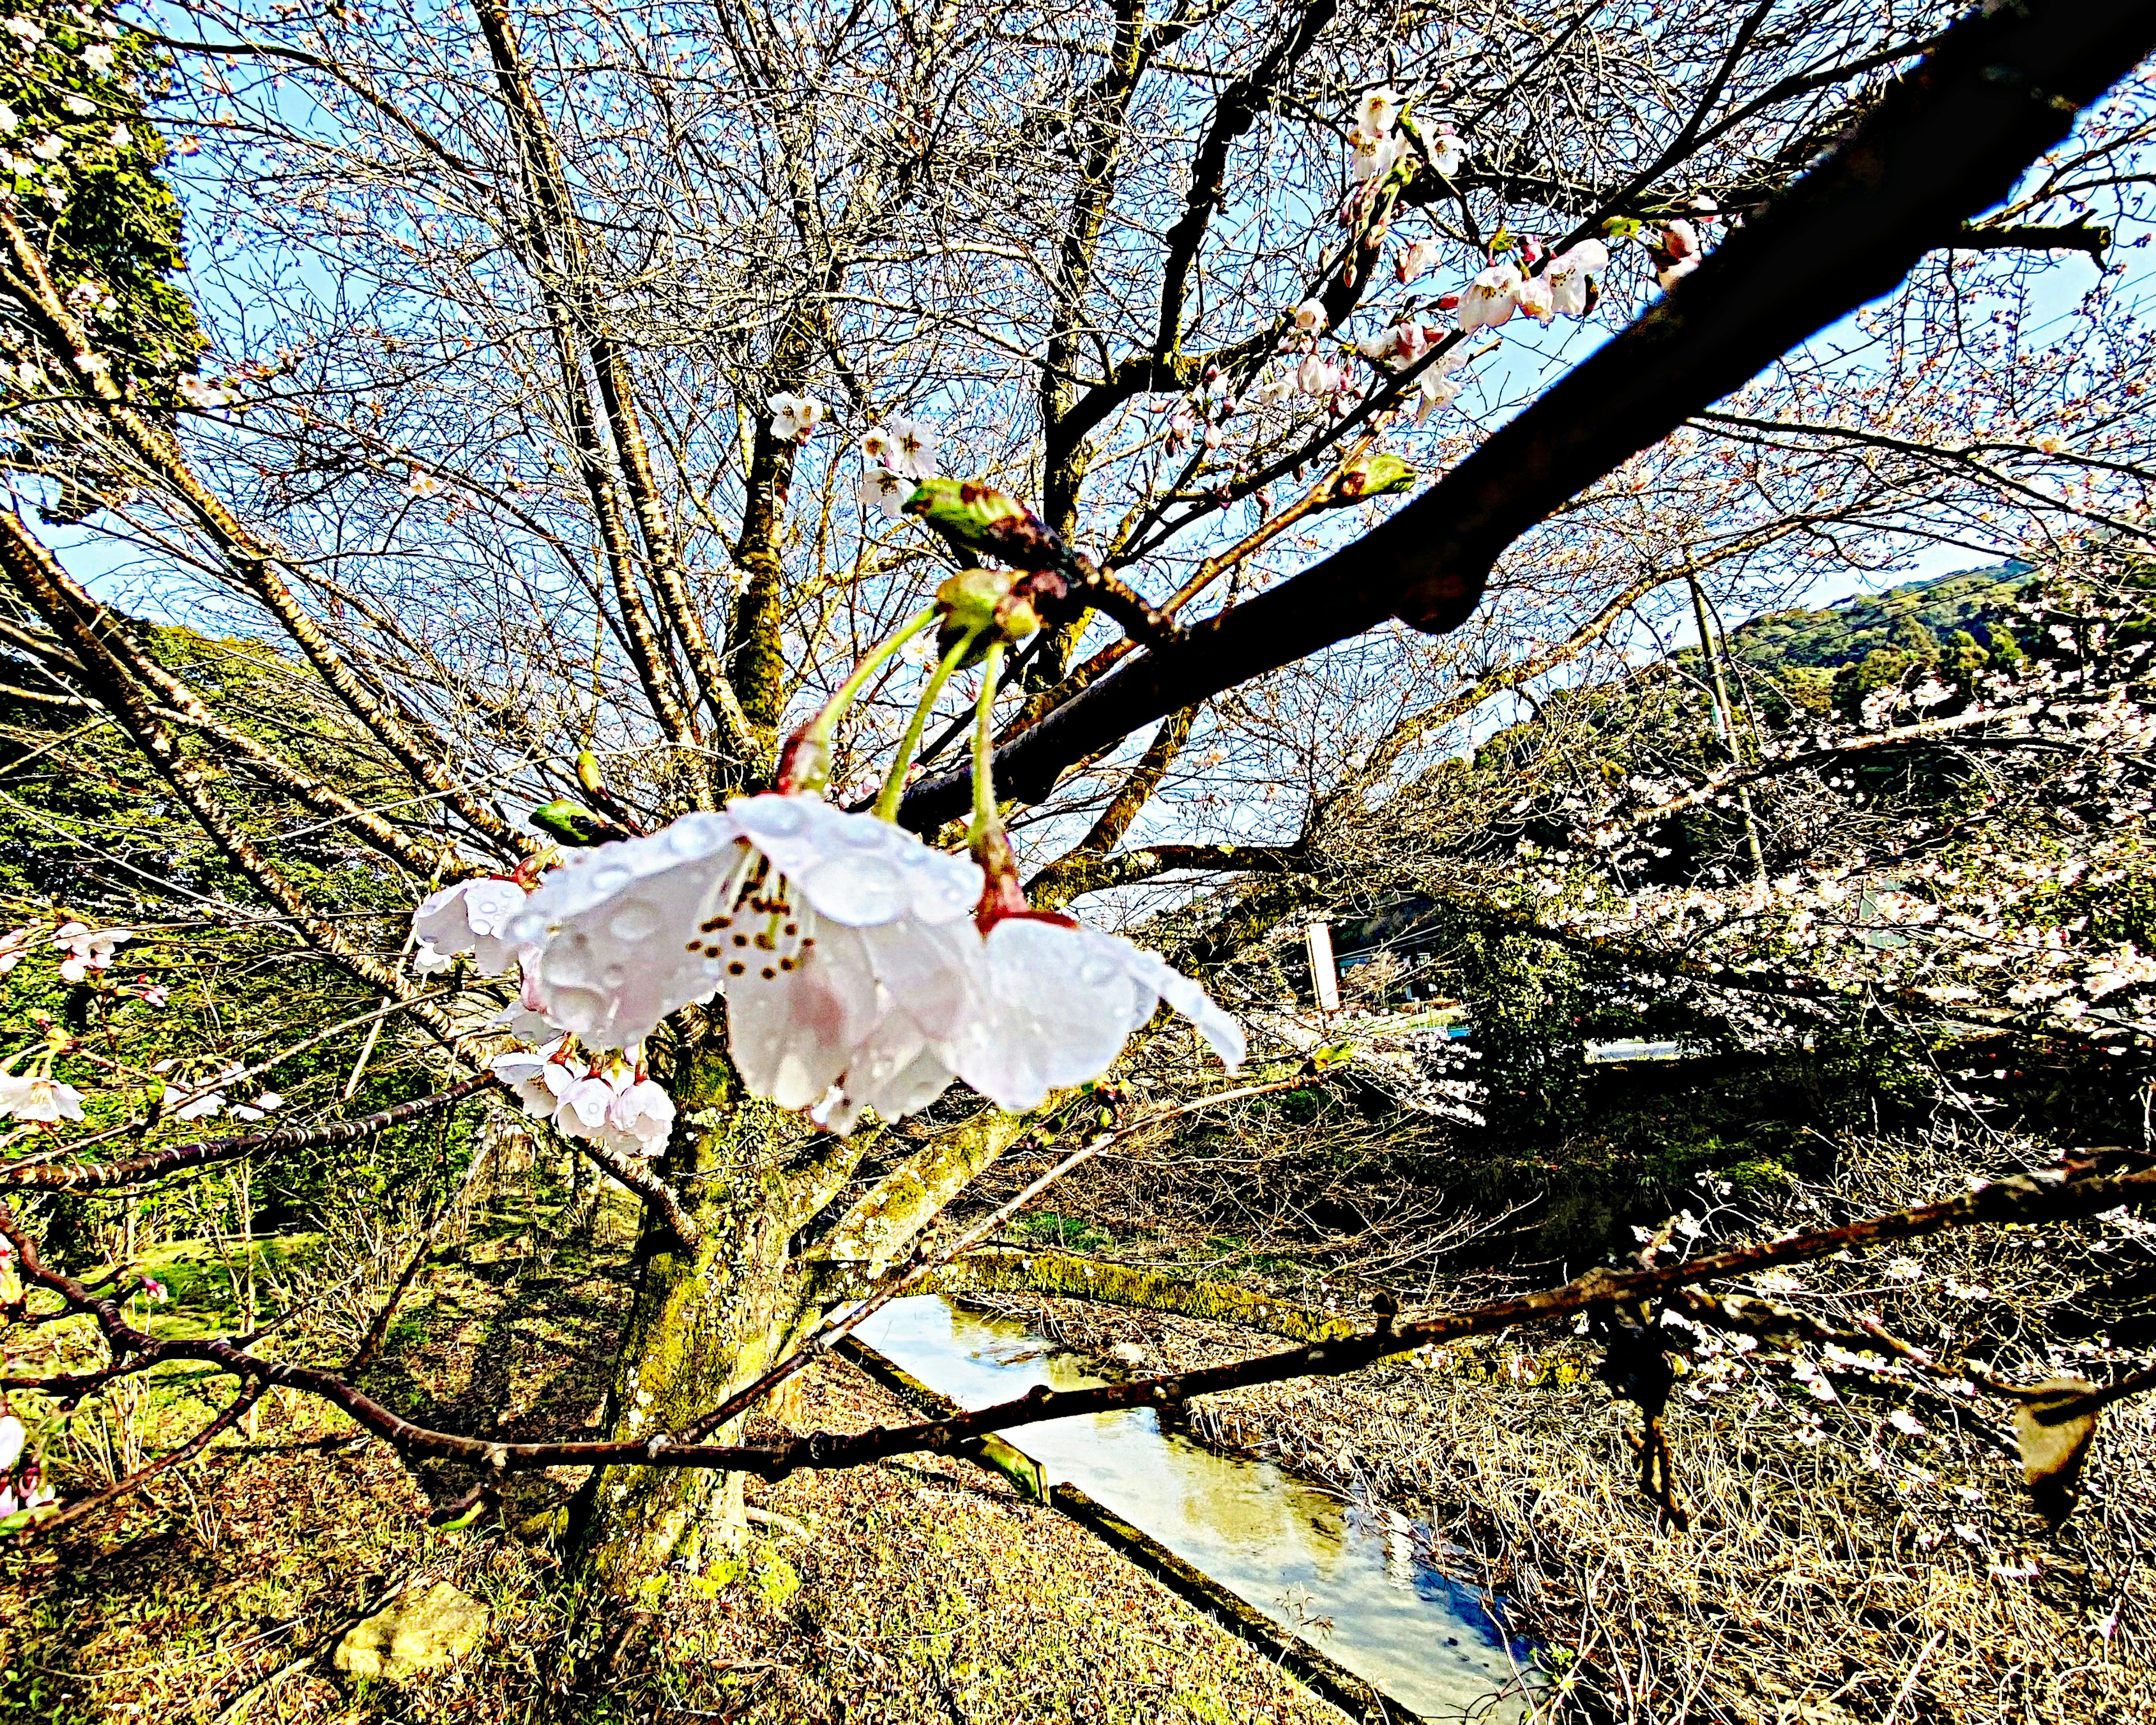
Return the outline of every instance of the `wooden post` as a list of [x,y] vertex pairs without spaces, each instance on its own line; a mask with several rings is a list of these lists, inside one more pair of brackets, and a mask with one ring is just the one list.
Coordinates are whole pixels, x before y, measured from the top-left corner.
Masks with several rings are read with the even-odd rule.
[[1327,921],[1312,920],[1306,927],[1306,942],[1317,1005],[1328,1014],[1340,1008],[1339,978]]

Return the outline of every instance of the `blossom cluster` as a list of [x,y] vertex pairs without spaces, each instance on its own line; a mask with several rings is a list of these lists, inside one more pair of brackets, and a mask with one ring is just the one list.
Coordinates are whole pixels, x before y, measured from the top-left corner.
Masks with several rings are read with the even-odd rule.
[[[988,882],[976,861],[937,851],[887,819],[839,810],[812,793],[773,792],[682,817],[660,831],[573,854],[527,898],[514,882],[465,882],[429,897],[417,915],[435,950],[480,952],[521,969],[523,1009],[593,1051],[635,1050],[667,1014],[723,996],[733,1060],[748,1089],[840,1133],[867,1111],[894,1121],[928,1106],[958,1076],[1007,1109],[1035,1107],[1051,1090],[1098,1078],[1163,999],[1190,1019],[1231,1066],[1244,1053],[1241,1031],[1198,984],[1136,945],[1059,916],[983,907]],[[558,1038],[538,1054],[502,1055],[494,1065],[531,1110],[580,1135],[658,1148],[672,1119],[648,1081],[573,1059]]]
[[529,1117],[547,1120],[568,1136],[596,1142],[611,1149],[648,1158],[664,1150],[677,1112],[670,1096],[637,1067],[618,1061],[603,1065],[576,1060],[569,1051],[569,1039],[563,1035],[532,1052],[514,1052],[495,1058],[490,1070],[513,1089]]

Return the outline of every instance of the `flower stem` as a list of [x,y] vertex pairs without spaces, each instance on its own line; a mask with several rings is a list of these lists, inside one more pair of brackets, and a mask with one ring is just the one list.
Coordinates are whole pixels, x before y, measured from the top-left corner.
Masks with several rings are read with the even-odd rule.
[[911,639],[936,624],[942,612],[932,603],[911,617],[895,633],[870,650],[808,724],[797,736],[787,752],[797,755],[802,764],[790,778],[782,760],[781,789],[820,792],[828,782],[832,742],[838,725],[874,675]]
[[973,645],[980,632],[977,629],[966,632],[942,658],[921,695],[883,784],[873,811],[877,819],[895,822],[905,788],[906,777],[929,716],[947,682]]
[[973,749],[973,810],[969,829],[969,843],[977,844],[993,830],[999,831],[1001,824],[993,785],[992,766],[994,747],[993,715],[998,675],[1005,644],[998,639],[987,649],[983,665],[983,680],[978,703]]

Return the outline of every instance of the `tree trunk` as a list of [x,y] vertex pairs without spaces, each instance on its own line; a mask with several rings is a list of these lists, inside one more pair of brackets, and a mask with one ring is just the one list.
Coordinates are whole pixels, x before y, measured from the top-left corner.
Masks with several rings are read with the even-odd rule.
[[[673,1434],[758,1374],[783,1352],[815,1304],[810,1280],[788,1253],[797,1194],[779,1155],[790,1134],[774,1110],[742,1094],[713,1020],[680,1062],[673,1086],[681,1120],[660,1173],[682,1195],[702,1239],[688,1250],[647,1210],[641,1276],[608,1399],[606,1430],[616,1440]],[[665,1568],[701,1568],[707,1552],[731,1542],[742,1528],[741,1477],[696,1470],[618,1466],[598,1471],[578,1496],[571,1536],[586,1574],[608,1590],[624,1596]],[[719,1443],[737,1439],[738,1420],[711,1437]]]

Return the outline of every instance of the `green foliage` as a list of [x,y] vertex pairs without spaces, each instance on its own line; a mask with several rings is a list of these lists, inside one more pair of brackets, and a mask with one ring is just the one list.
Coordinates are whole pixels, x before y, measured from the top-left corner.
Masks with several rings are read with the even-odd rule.
[[1477,1074],[1489,1095],[1486,1110],[1492,1129],[1507,1140],[1537,1140],[1567,1132],[1580,1122],[1584,1103],[1585,989],[1579,962],[1564,948],[1530,937],[1471,932],[1455,950],[1464,991],[1472,1005],[1474,1049],[1480,1059]]
[[[339,971],[295,951],[269,922],[250,883],[211,845],[163,783],[109,725],[84,724],[82,714],[0,694],[0,769],[9,790],[0,813],[0,928],[25,923],[49,930],[69,919],[135,931],[107,970],[69,983],[50,946],[35,948],[0,980],[0,1060],[54,1051],[54,1074],[85,1093],[85,1131],[117,1131],[113,1153],[131,1154],[231,1130],[229,1114],[191,1122],[172,1117],[172,1099],[232,1067],[273,1064],[233,1092],[234,1101],[274,1089],[288,1104],[278,1119],[349,1117],[426,1095],[438,1086],[418,1041],[392,1019],[361,1066],[376,997]],[[416,1183],[432,1188],[466,1166],[475,1110],[429,1117],[359,1145],[240,1165],[243,1194],[220,1170],[171,1198],[49,1199],[47,1217],[62,1252],[97,1257],[105,1229],[131,1209],[156,1239],[165,1219],[187,1238],[250,1216],[254,1228],[310,1226],[342,1207],[377,1202]],[[390,801],[380,761],[347,721],[312,701],[305,675],[259,644],[137,626],[138,638],[179,676],[254,716],[238,722],[357,796]],[[365,850],[285,796],[231,773],[231,807],[244,833],[317,901],[340,906],[346,927],[363,942],[370,911],[393,944],[412,891]],[[0,1154],[31,1148],[35,1133],[20,1129]],[[310,1048],[295,1045],[343,1024]]]
[[1893,650],[1912,658],[1938,655],[1939,633],[1967,633],[1983,626],[1993,639],[2011,633],[2003,624],[2027,586],[2031,566],[2011,562],[1900,585],[1878,595],[1853,598],[1827,608],[1793,608],[1757,618],[1729,632],[1732,655],[1746,664],[1779,676],[1791,668],[1836,670],[1860,662],[1876,651]]
[[[142,386],[150,401],[169,403],[172,379],[192,370],[206,344],[185,291],[173,279],[184,270],[180,206],[161,176],[167,146],[148,117],[144,100],[161,88],[167,62],[151,42],[86,7],[57,7],[36,0],[0,0],[0,19],[38,24],[42,39],[28,43],[13,32],[0,39],[0,99],[17,118],[8,138],[16,211],[54,266],[54,285],[115,363],[115,379],[125,387]],[[0,299],[0,316],[19,325],[23,308]]]

